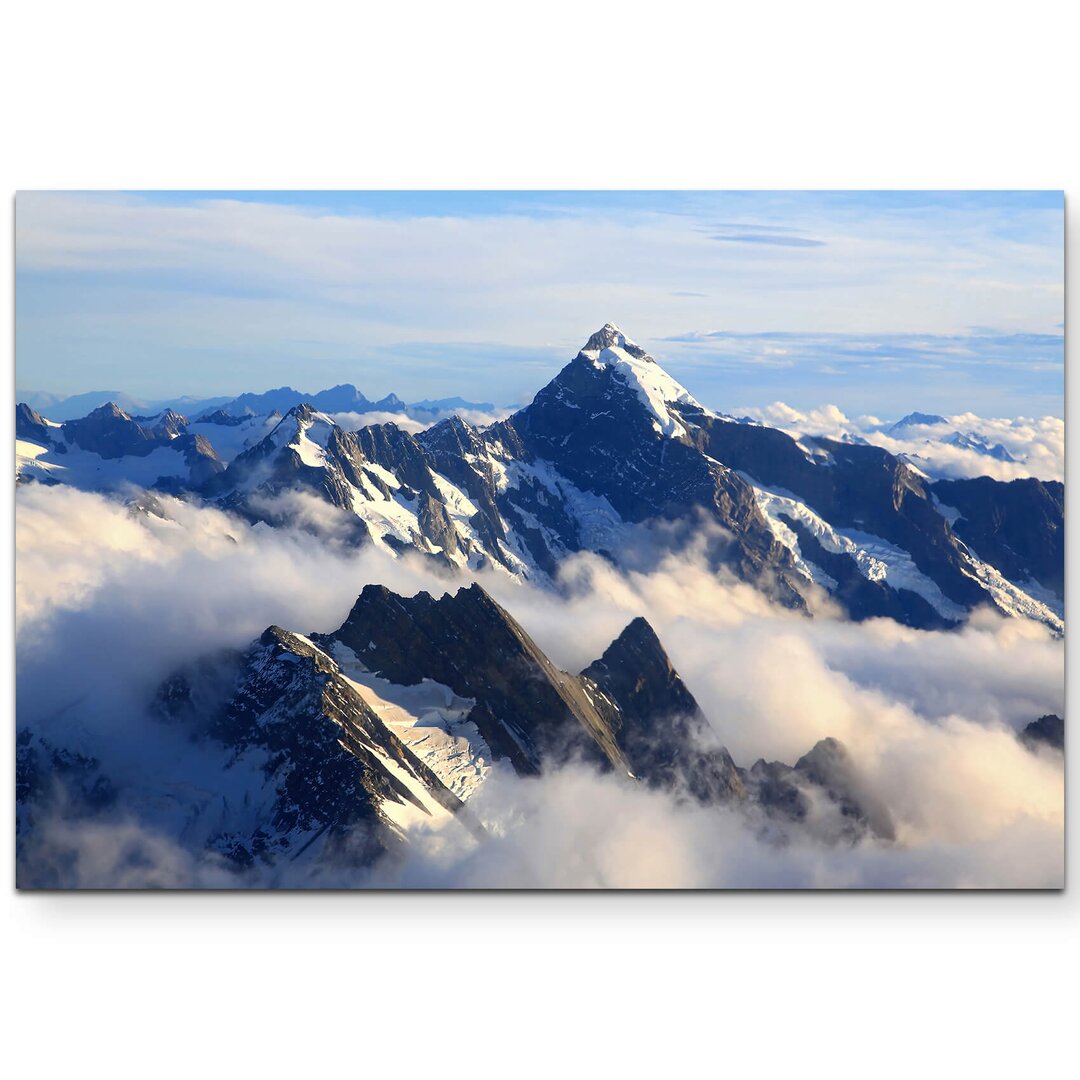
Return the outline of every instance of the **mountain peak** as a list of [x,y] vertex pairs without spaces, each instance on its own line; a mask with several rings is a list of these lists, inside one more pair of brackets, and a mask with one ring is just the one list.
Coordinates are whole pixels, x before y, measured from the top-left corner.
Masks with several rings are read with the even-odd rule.
[[622,332],[615,324],[608,322],[602,328],[591,335],[581,351],[588,357],[594,360],[599,359],[602,353],[610,349],[619,349],[639,359],[652,360],[644,350]]
[[110,400],[94,409],[87,415],[87,418],[91,417],[102,418],[115,418],[130,419],[127,413],[117,405],[114,401]]
[[923,413],[916,411],[906,415],[891,425],[889,432],[899,431],[909,427],[920,426],[930,426],[948,423],[947,419],[940,415]]
[[337,427],[336,422],[328,415],[319,409],[309,401],[305,401],[289,408],[282,418],[282,422],[292,418],[303,424],[320,424],[327,427]]
[[316,410],[312,404],[306,401],[291,407],[284,415],[283,420],[294,416],[297,420],[304,421],[309,421],[313,419],[316,414]]
[[610,368],[618,378],[635,392],[653,417],[660,432],[668,436],[682,435],[685,429],[667,407],[672,404],[688,405],[701,410],[701,405],[642,348],[630,339],[614,323],[607,323],[591,336],[577,358],[598,368]]
[[[606,687],[611,684],[612,692],[617,693],[622,707],[628,704],[621,699],[640,695],[647,689],[653,694],[669,692],[678,677],[655,631],[646,619],[639,616],[632,620],[606,649],[601,658],[585,669],[583,673]],[[670,711],[687,714],[697,712],[697,705],[679,681],[679,708]],[[627,681],[627,686],[615,686],[620,680]]]

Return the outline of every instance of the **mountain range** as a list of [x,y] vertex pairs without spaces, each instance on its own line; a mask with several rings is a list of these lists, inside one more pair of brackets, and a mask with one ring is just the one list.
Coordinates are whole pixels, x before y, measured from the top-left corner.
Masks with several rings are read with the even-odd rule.
[[[217,505],[247,519],[276,525],[295,520],[297,496],[324,503],[357,544],[372,544],[394,554],[415,550],[453,571],[490,569],[524,580],[553,584],[566,557],[585,550],[618,561],[642,549],[642,534],[664,524],[666,550],[709,537],[709,558],[792,608],[803,608],[822,590],[854,618],[885,617],[923,628],[956,625],[981,604],[1063,630],[1064,487],[1055,481],[978,479],[934,481],[880,447],[816,437],[797,438],[761,423],[744,423],[706,408],[615,326],[608,323],[524,409],[481,429],[454,414],[413,435],[393,422],[347,430],[313,403],[294,404],[283,414],[216,410],[192,422],[170,410],[149,418],[130,416],[113,403],[59,426],[21,402],[16,411],[19,477],[100,487],[140,484]],[[315,398],[341,405],[354,388],[337,387]]]
[[[993,443],[977,433],[951,430],[939,440],[944,445],[970,451],[976,454],[988,457],[1001,462],[1014,463],[1015,459],[1001,443]],[[949,425],[948,419],[940,415],[914,412],[907,415],[885,429],[886,433],[897,438],[908,439],[928,434]],[[913,453],[906,456],[917,462],[922,460],[921,455]],[[925,438],[924,442],[929,445],[933,440]]]
[[[419,830],[482,840],[487,827],[469,802],[500,775],[527,779],[572,762],[665,792],[692,805],[732,809],[781,842],[795,828],[834,844],[894,838],[892,815],[863,781],[857,759],[836,738],[823,738],[793,762],[734,762],[646,618],[634,618],[597,658],[578,672],[561,670],[483,586],[485,573],[559,592],[566,562],[585,552],[623,568],[643,567],[693,546],[716,574],[730,575],[807,619],[826,601],[855,621],[883,617],[914,628],[950,630],[981,606],[1064,633],[1064,485],[1036,480],[934,480],[879,446],[787,433],[708,409],[617,327],[607,323],[523,409],[481,428],[454,414],[414,433],[391,421],[349,429],[334,419],[367,399],[348,386],[293,402],[288,390],[245,396],[191,418],[173,409],[134,415],[112,402],[60,423],[21,401],[16,410],[17,472],[22,483],[68,484],[125,498],[137,513],[169,517],[167,495],[228,512],[251,525],[304,528],[338,544],[426,560],[448,583],[444,594],[399,595],[378,583],[364,586],[341,626],[308,631],[271,625],[243,650],[208,655],[168,677],[151,703],[154,723],[187,748],[141,766],[139,746],[128,747],[119,767],[82,731],[20,716],[17,768],[20,850],[30,850],[37,825],[58,811],[90,818],[124,810],[231,874],[251,872],[270,883],[317,882],[400,855]],[[1022,734],[1032,753],[1063,745],[1063,722],[1046,715]],[[62,880],[63,869],[44,860],[25,871],[25,881],[46,885]]]
[[[21,728],[17,748],[18,831],[25,840],[40,820],[56,812],[56,778],[63,777],[63,813],[93,820],[122,804],[125,810],[235,873],[258,869],[279,885],[302,873],[308,883],[400,853],[412,830],[461,830],[482,840],[486,829],[468,803],[499,769],[525,778],[573,761],[697,802],[757,815],[772,830],[807,826],[833,842],[894,835],[888,811],[868,792],[850,755],[836,739],[823,739],[793,766],[763,760],[741,769],[711,734],[708,723],[646,620],[634,619],[595,662],[576,675],[557,669],[515,619],[476,584],[435,599],[424,591],[408,599],[374,584],[364,588],[344,623],[331,634],[303,634],[272,625],[244,651],[210,656],[173,675],[160,688],[153,706],[161,724],[188,740],[191,751],[151,770],[127,763],[128,774],[115,775],[87,749],[60,745],[28,726]],[[59,867],[36,866],[34,884],[48,886]]]
[[342,384],[313,394],[306,394],[287,386],[259,393],[245,393],[233,398],[223,396],[204,398],[188,396],[155,400],[136,398],[122,391],[91,391],[69,396],[59,395],[43,391],[16,390],[16,399],[52,421],[62,422],[81,418],[104,405],[112,404],[130,416],[152,417],[167,411],[182,413],[196,419],[216,410],[232,416],[259,415],[286,410],[305,401],[327,412],[383,412],[424,417],[454,410],[494,411],[495,405],[484,402],[470,402],[456,396],[444,399],[430,399],[408,404],[393,393],[374,401],[369,400],[353,384]]

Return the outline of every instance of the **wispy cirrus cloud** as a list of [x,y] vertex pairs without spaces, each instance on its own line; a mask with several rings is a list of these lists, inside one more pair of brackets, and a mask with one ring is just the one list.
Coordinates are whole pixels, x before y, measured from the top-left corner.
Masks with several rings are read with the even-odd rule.
[[1064,415],[1064,335],[1052,332],[1004,332],[987,327],[973,327],[961,334],[897,333],[742,332],[729,329],[709,329],[671,334],[655,350],[677,359],[683,382],[694,387],[696,396],[724,410],[781,397],[802,410],[813,410],[825,395],[853,414],[875,411],[892,420],[912,410],[948,413],[972,412],[1006,414],[1015,410],[1042,415]]
[[716,241],[749,244],[761,244],[792,247],[825,247],[825,241],[805,237],[763,233],[732,233],[730,234],[710,234],[710,239]]

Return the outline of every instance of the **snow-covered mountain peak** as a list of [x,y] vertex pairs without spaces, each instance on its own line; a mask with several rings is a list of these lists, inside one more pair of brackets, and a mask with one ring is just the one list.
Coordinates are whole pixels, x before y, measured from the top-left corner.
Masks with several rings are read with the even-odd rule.
[[651,360],[640,346],[629,338],[614,324],[609,322],[596,332],[592,334],[581,351],[590,359],[596,360],[604,350],[615,347]]
[[610,367],[620,380],[636,392],[639,398],[652,415],[661,433],[667,436],[678,436],[686,431],[679,419],[667,406],[671,404],[689,405],[702,410],[700,403],[676,380],[671,376],[648,354],[613,324],[609,323],[591,336],[579,355],[599,367]]
[[282,417],[281,424],[289,424],[308,427],[315,424],[333,427],[337,425],[329,415],[320,411],[309,403],[303,403],[290,408]]
[[312,466],[325,464],[324,452],[332,432],[338,426],[331,417],[314,409],[310,404],[305,403],[290,408],[267,438],[278,448],[290,447],[296,450],[304,464]]

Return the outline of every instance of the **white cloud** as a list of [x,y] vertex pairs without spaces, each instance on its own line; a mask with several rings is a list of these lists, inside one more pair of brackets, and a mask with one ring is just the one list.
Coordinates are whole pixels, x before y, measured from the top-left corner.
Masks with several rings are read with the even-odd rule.
[[472,409],[444,409],[420,412],[413,415],[379,411],[359,413],[349,412],[331,414],[331,418],[340,426],[349,431],[355,431],[373,425],[391,423],[412,435],[428,428],[451,416],[458,416],[475,427],[485,427],[512,414],[510,409],[498,409],[492,412]]
[[[987,418],[968,412],[945,417],[943,423],[914,426],[893,434],[889,431],[890,423],[873,416],[850,417],[833,404],[801,412],[779,400],[765,407],[745,407],[735,411],[786,431],[794,436],[817,435],[837,439],[859,437],[896,455],[903,454],[913,457],[915,464],[934,477],[957,478],[988,476],[1005,481],[1033,476],[1045,480],[1063,480],[1065,464],[1065,428],[1063,419],[1052,416],[1041,417]],[[1001,445],[1015,461],[1001,461],[973,449],[949,445],[943,441],[957,432],[982,438],[991,446]]]
[[[785,848],[764,844],[740,817],[725,811],[698,811],[629,784],[572,769],[532,783],[505,776],[483,791],[481,810],[496,837],[481,848],[423,837],[404,863],[380,868],[380,883],[603,885],[1041,885],[1059,882],[1063,868],[1064,778],[1060,755],[1033,755],[1016,740],[1014,730],[1043,713],[1063,710],[1063,645],[1038,626],[981,612],[957,633],[914,631],[883,620],[854,625],[834,617],[825,604],[814,619],[771,605],[747,585],[709,571],[699,548],[635,571],[620,571],[596,556],[582,555],[567,564],[560,596],[489,574],[480,579],[560,665],[576,671],[595,658],[634,615],[647,616],[720,737],[744,767],[760,756],[792,762],[823,736],[840,737],[897,822],[897,842],[836,849],[797,835]],[[165,499],[170,521],[133,515],[117,502],[69,489],[30,486],[17,490],[16,565],[19,723],[58,729],[107,752],[116,768],[173,768],[182,751],[156,729],[151,740],[133,736],[147,720],[144,707],[159,682],[177,666],[223,647],[242,648],[272,622],[304,632],[339,626],[364,583],[378,580],[407,595],[423,587],[437,594],[458,585],[418,559],[398,560],[291,529],[250,528],[227,515]],[[171,848],[154,824],[123,819],[91,826],[80,877],[132,862],[109,853],[137,848],[165,884],[184,876],[209,883],[217,869]],[[42,835],[58,851],[84,842],[73,826]]]
[[475,808],[494,833],[490,842],[450,844],[424,837],[398,861],[378,866],[370,878],[376,885],[399,887],[540,888],[843,888],[1053,887],[1062,884],[1063,847],[1060,822],[1022,815],[974,840],[960,842],[937,839],[892,845],[864,841],[854,846],[825,846],[796,834],[782,847],[757,840],[753,824],[734,811],[679,804],[662,794],[573,767],[538,780],[516,780],[503,775],[481,791]]

